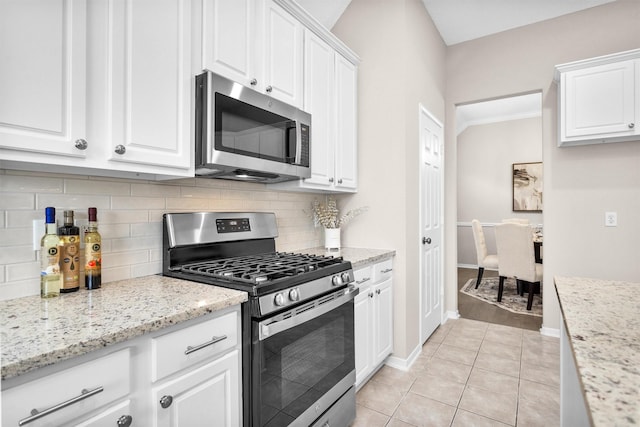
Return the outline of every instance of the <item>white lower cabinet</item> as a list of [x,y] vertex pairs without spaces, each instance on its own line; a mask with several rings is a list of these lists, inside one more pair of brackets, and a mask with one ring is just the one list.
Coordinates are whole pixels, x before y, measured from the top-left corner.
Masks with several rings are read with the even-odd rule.
[[239,351],[235,350],[216,360],[153,389],[152,398],[155,405],[154,420],[156,426],[224,426],[231,427],[240,425],[240,414],[241,410],[239,397],[240,371],[238,362]]
[[364,267],[355,271],[355,279],[360,291],[354,302],[355,344],[356,387],[360,387],[380,366],[393,350],[393,331],[392,260],[387,260],[368,266]]
[[90,423],[84,422],[83,425],[116,425],[117,420],[123,416],[130,416],[128,404],[120,404],[131,393],[130,366],[130,347],[118,351],[41,378],[36,379],[21,385],[2,391],[2,425],[7,427],[12,426],[27,425],[36,427],[70,425],[72,420],[83,419],[87,417],[96,421]]
[[62,367],[53,365],[25,375],[25,379],[16,377],[2,383],[2,427],[25,425],[36,427],[70,425],[87,427],[116,426],[238,426],[242,424],[240,318],[240,307],[236,306],[118,344],[61,363]]

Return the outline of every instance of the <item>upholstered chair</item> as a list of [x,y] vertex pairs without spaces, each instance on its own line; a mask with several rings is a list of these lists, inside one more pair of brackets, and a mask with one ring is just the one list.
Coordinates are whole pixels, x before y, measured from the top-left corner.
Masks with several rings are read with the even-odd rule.
[[519,287],[521,296],[527,286],[529,292],[527,304],[527,310],[531,310],[534,293],[539,293],[543,272],[542,264],[536,264],[535,259],[533,236],[533,230],[531,226],[511,223],[498,224],[495,228],[496,240],[498,256],[500,260],[499,267],[499,277],[498,302],[501,301],[504,288],[504,280],[508,277],[515,278]]
[[525,225],[529,225],[530,223],[529,219],[523,218],[507,218],[509,219],[504,219],[503,218],[502,223],[512,223]]
[[492,254],[488,254],[485,237],[482,226],[478,220],[476,219],[471,221],[477,256],[478,274],[475,288],[477,289],[481,281],[483,274],[485,268],[494,269],[498,269],[499,262],[498,261],[498,255]]

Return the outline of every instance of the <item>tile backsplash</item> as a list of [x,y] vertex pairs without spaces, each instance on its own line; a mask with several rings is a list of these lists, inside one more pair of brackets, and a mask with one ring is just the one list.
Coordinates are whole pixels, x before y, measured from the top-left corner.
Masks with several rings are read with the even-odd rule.
[[33,220],[44,221],[44,209],[48,206],[55,206],[58,225],[62,224],[63,210],[74,209],[77,226],[86,224],[88,207],[95,206],[98,210],[99,231],[102,236],[103,258],[103,283],[124,279],[161,273],[162,215],[168,212],[193,211],[256,211],[275,212],[278,223],[279,236],[276,240],[276,250],[286,251],[316,247],[322,244],[322,229],[314,227],[313,222],[305,212],[309,212],[312,201],[325,197],[317,194],[274,191],[262,184],[195,178],[166,181],[148,181],[75,175],[24,172],[0,169],[0,300],[39,294],[39,253],[33,249]]

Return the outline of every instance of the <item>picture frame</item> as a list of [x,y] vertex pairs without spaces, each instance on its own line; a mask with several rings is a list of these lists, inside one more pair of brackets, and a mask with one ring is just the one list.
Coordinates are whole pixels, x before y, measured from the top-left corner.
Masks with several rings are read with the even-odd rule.
[[543,162],[530,162],[528,163],[513,163],[512,168],[512,208],[514,212],[542,212],[543,208]]

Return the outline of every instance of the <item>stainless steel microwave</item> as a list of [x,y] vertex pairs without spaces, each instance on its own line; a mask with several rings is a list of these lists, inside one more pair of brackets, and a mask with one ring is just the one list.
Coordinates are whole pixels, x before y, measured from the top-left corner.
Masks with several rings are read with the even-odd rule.
[[195,120],[195,171],[197,176],[273,183],[310,177],[310,137],[311,115],[297,108],[208,71],[196,76]]

